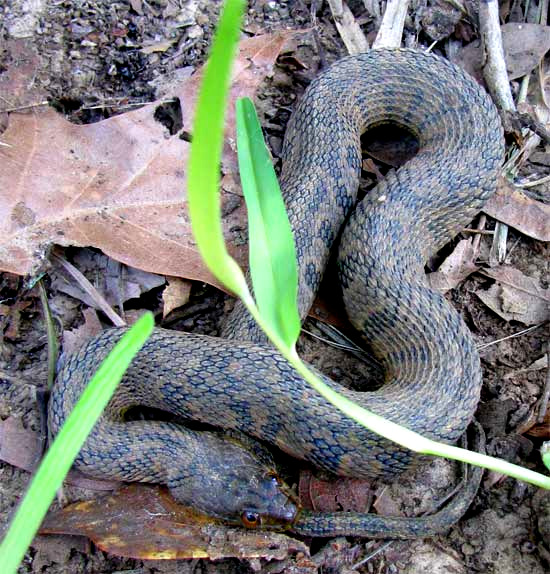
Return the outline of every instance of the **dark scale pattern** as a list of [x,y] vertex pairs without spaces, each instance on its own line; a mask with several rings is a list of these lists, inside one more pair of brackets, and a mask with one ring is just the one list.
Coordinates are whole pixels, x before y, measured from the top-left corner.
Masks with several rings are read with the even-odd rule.
[[[456,311],[438,294],[426,288],[423,272],[424,261],[469,222],[494,190],[503,152],[502,130],[496,110],[483,90],[457,67],[434,55],[405,50],[378,50],[341,60],[311,84],[287,126],[281,183],[295,237],[299,267],[299,308],[303,317],[309,310],[339,228],[355,202],[361,163],[360,134],[370,126],[393,121],[414,133],[419,138],[419,153],[396,172],[392,172],[355,208],[343,233],[339,256],[339,269],[345,303],[352,322],[363,332],[386,370],[386,384],[374,393],[354,393],[327,379],[331,386],[367,408],[428,437],[451,442],[462,434],[478,403],[481,381],[479,360],[471,335]],[[328,471],[354,477],[392,477],[422,460],[408,451],[374,435],[341,414],[302,381],[276,352],[261,344],[265,339],[239,303],[225,325],[222,339],[157,330],[132,365],[111,404],[78,457],[82,470],[101,476],[168,483],[178,497],[218,515],[229,516],[245,508],[257,508],[275,520],[292,518],[293,508],[265,476],[265,466],[252,455],[246,442],[225,441],[216,434],[187,432],[181,427],[148,421],[121,424],[119,412],[130,405],[143,404],[266,440],[293,456],[303,458]],[[383,518],[370,515],[301,515],[293,528],[303,534],[322,535],[349,534],[402,537],[424,536],[448,526],[463,513],[474,493],[478,472],[460,500],[434,517],[408,520]],[[67,358],[58,376],[50,405],[50,426],[55,434],[95,367],[122,334],[118,329],[101,334],[77,353]]]

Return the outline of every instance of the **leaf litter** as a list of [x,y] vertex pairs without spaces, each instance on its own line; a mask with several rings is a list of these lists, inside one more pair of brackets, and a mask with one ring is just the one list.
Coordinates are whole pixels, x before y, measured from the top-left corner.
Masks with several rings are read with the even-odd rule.
[[206,558],[217,560],[228,557],[251,559],[282,560],[290,555],[301,554],[306,557],[310,554],[308,547],[302,542],[282,534],[250,530],[228,528],[219,521],[176,503],[165,488],[140,484],[133,484],[123,488],[112,495],[88,501],[75,503],[61,510],[48,515],[42,525],[40,533],[81,535],[89,537],[100,549],[117,555],[145,559],[163,559]]
[[[224,181],[231,183],[231,190],[234,196],[230,198],[234,202],[235,196],[234,198],[235,193],[238,193],[238,187],[234,183],[236,180],[236,172],[232,170],[235,164],[234,156],[228,153],[225,157],[225,168],[227,171],[225,172],[223,177]],[[475,257],[471,257],[471,254],[468,249],[465,249],[465,245],[463,245],[455,256],[459,266],[462,265],[461,261],[466,262],[465,267],[465,273],[467,270],[468,262],[473,262],[475,259]],[[24,208],[19,211],[15,210],[16,220],[19,216],[25,221],[26,215]],[[464,279],[464,275],[462,275],[461,278],[451,278],[453,282],[459,282]],[[231,204],[225,211],[231,212],[233,208],[233,204]],[[524,233],[530,236],[530,233],[523,230],[518,227],[515,227]],[[445,272],[445,266],[439,269],[444,275]],[[496,214],[492,216],[498,219],[499,217],[498,213],[495,212]],[[462,250],[467,256],[460,255],[460,250]],[[231,146],[227,146],[226,151],[231,150]],[[90,328],[93,329],[93,319],[91,322]],[[144,528],[139,523],[137,528]],[[454,275],[454,271],[451,271],[450,275]],[[182,130],[185,131],[185,124]],[[168,92],[168,98],[170,93],[170,89]],[[508,224],[513,225],[512,222]],[[448,263],[451,264],[452,260]],[[184,294],[183,298],[184,300],[185,296]],[[125,510],[127,513],[127,507]]]
[[483,274],[495,280],[494,284],[487,290],[478,289],[475,294],[493,311],[507,321],[517,321],[527,325],[535,325],[550,319],[550,290],[540,287],[538,280],[528,276],[512,266],[503,265],[503,266],[482,270]]
[[[130,266],[151,272],[187,278],[220,286],[203,264],[191,234],[185,196],[185,168],[190,144],[177,134],[169,134],[164,125],[155,119],[158,103],[89,125],[73,125],[52,109],[32,114],[12,114],[2,140],[7,146],[0,149],[0,269],[17,274],[33,274],[42,265],[47,249],[53,244],[97,247],[109,256]],[[290,35],[287,31],[243,40],[234,70],[227,122],[227,142],[235,142],[234,104],[237,97],[253,95],[258,86],[271,71],[276,58]],[[232,201],[232,208],[224,210],[224,229],[230,252],[243,265],[247,254],[242,239],[246,219],[244,202],[231,194],[222,198],[222,202]],[[183,130],[190,131],[200,71],[173,88],[173,95],[180,103]],[[237,165],[234,146],[226,142],[222,170],[236,175]]]

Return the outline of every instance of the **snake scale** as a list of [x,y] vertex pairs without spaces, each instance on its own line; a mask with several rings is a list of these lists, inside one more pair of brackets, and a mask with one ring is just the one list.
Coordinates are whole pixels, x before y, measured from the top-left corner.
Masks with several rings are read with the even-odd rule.
[[[284,142],[281,184],[295,238],[299,270],[299,307],[302,318],[309,310],[334,243],[346,218],[339,246],[338,268],[347,314],[385,368],[385,384],[375,392],[353,392],[324,377],[328,384],[368,409],[431,438],[452,443],[466,430],[478,402],[481,383],[480,361],[467,326],[442,295],[426,286],[424,262],[474,217],[495,188],[504,147],[501,125],[492,101],[474,80],[445,59],[420,51],[384,49],[342,59],[311,83],[289,122]],[[431,517],[404,519],[352,513],[316,514],[297,510],[292,496],[276,476],[263,446],[239,433],[254,437],[333,474],[362,478],[393,478],[419,462],[419,456],[371,433],[343,415],[307,385],[267,343],[239,303],[224,325],[221,338],[156,330],[130,368],[108,408],[74,463],[88,475],[167,484],[175,497],[214,515],[249,525],[287,525],[298,533],[316,536],[346,535],[408,537],[433,535],[459,518],[474,496],[480,476],[479,469],[458,499]],[[361,163],[361,135],[370,128],[392,123],[412,133],[418,139],[419,153],[396,171],[392,171],[356,206]],[[122,329],[107,330],[64,360],[49,404],[50,431],[55,434],[97,366],[121,336]],[[174,413],[180,417],[235,431],[229,435],[191,430],[170,422],[124,421],[120,416],[130,405],[144,405]]]

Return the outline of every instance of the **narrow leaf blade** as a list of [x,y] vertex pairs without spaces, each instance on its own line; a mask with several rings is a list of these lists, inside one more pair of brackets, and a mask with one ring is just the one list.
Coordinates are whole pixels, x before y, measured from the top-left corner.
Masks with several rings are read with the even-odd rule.
[[297,270],[296,255],[293,236],[278,182],[263,136],[260,124],[252,101],[247,98],[237,100],[237,138],[240,176],[248,212],[250,269],[255,299],[264,319],[289,348],[293,347],[300,332],[300,321],[297,306]]
[[151,313],[145,313],[122,338],[98,369],[65,422],[40,465],[0,547],[0,562],[3,566],[3,574],[14,574],[41,523],[55,495],[85,440],[100,416],[133,358],[148,338],[154,327],[154,320]]
[[235,294],[241,295],[248,291],[244,276],[238,265],[226,250],[221,223],[221,210],[219,196],[220,165],[223,142],[223,130],[226,104],[232,65],[238,42],[240,24],[245,4],[244,0],[227,0],[221,15],[202,82],[194,120],[193,139],[189,158],[187,187],[189,212],[194,236],[201,254],[210,271]]

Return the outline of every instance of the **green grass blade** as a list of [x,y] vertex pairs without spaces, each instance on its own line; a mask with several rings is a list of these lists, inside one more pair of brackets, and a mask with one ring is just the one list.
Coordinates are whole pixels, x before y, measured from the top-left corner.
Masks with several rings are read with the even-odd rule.
[[225,285],[236,294],[240,296],[248,291],[244,276],[238,265],[226,250],[221,223],[221,210],[219,198],[220,165],[223,142],[223,130],[227,96],[230,83],[231,71],[239,36],[239,29],[245,4],[244,0],[228,0],[223,9],[214,38],[210,56],[205,69],[195,114],[192,143],[188,166],[188,178],[187,182],[188,204],[193,232],[200,252],[210,271]]
[[98,369],[56,437],[39,467],[22,502],[17,511],[0,547],[0,563],[2,567],[2,574],[15,574],[24,555],[39,527],[56,493],[63,481],[81,447],[115,390],[130,362],[152,332],[154,325],[152,313],[145,313],[122,338]]
[[[283,355],[305,379],[337,408],[367,428],[414,451],[444,456],[494,469],[543,487],[550,488],[550,477],[495,459],[432,441],[410,430],[385,420],[349,400],[326,385],[301,362],[294,349],[295,331],[294,317],[286,324],[281,318],[284,313],[297,314],[295,297],[286,292],[283,305],[277,309],[272,305],[277,282],[274,276],[278,269],[271,259],[269,264],[272,268],[255,280],[254,291],[260,305],[256,306],[250,294],[238,265],[227,253],[221,231],[221,212],[218,201],[219,163],[222,142],[221,127],[223,120],[223,103],[227,91],[228,77],[220,72],[210,72],[216,68],[209,62],[200,96],[191,155],[193,162],[189,174],[189,205],[194,234],[204,259],[215,276],[242,299],[252,315]],[[277,209],[269,209],[274,187],[271,172],[258,178],[266,166],[264,142],[260,141],[261,131],[256,125],[248,103],[239,104],[240,124],[248,135],[239,138],[240,155],[239,159],[244,188],[252,182],[259,187],[252,192],[252,204],[246,191],[247,206],[254,219],[250,232],[251,256],[255,268],[264,264],[272,247],[278,248],[279,237],[270,237],[271,224],[258,221],[263,217],[270,218]],[[221,47],[221,36],[225,34],[235,38],[240,20],[236,15],[239,2],[228,0],[215,38],[211,59],[217,62],[226,57],[227,72],[235,47],[226,43]],[[234,31],[229,30],[229,12],[233,14]],[[269,189],[266,194],[261,188],[266,182]],[[253,244],[259,238],[261,242],[259,247]],[[283,229],[282,238],[288,232]],[[280,215],[276,215],[280,224]]]
[[300,331],[300,321],[297,308],[297,263],[293,235],[269,152],[265,144],[260,124],[252,100],[243,97],[236,102],[237,136],[240,176],[248,212],[250,270],[255,300],[265,322],[269,324],[283,342],[290,348],[294,346]]

